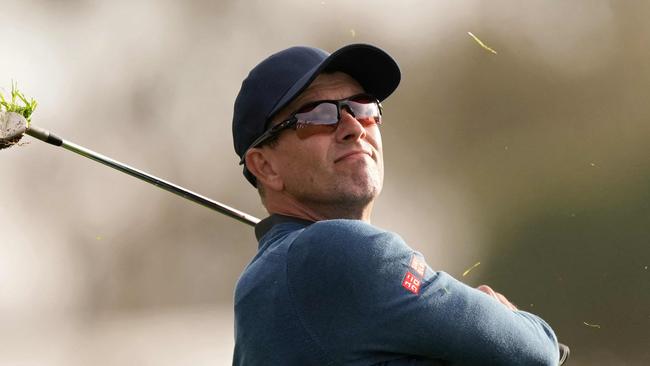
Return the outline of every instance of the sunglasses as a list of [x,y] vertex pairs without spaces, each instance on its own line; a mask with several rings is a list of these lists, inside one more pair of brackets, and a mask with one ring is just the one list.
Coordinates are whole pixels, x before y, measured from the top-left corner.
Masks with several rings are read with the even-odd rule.
[[[287,119],[267,130],[250,145],[249,149],[259,147],[283,131],[290,128],[295,130],[299,138],[303,139],[315,134],[324,133],[331,133],[336,129],[341,118],[343,108],[365,127],[381,124],[382,106],[380,102],[374,97],[368,94],[360,94],[339,100],[321,100],[308,103],[302,106]],[[240,164],[244,164],[244,158],[241,159]]]

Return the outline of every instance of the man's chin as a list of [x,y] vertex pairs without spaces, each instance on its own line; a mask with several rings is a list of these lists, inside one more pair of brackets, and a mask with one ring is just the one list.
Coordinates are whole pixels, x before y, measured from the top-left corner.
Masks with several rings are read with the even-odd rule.
[[379,194],[381,190],[381,184],[376,179],[372,179],[368,178],[362,182],[356,181],[351,184],[344,186],[339,186],[340,190],[339,191],[341,197],[342,195],[343,200],[350,203],[354,202],[361,205],[368,204],[374,200]]

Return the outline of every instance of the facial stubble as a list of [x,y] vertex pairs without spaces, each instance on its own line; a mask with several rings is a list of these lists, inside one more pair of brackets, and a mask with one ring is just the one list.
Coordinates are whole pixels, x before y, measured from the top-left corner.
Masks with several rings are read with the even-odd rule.
[[357,158],[353,161],[345,161],[337,163],[349,165],[339,167],[329,174],[327,181],[319,179],[312,175],[305,177],[307,181],[302,183],[286,187],[296,199],[315,209],[331,219],[341,218],[350,219],[360,219],[381,191],[383,180],[383,170],[380,162],[375,161],[368,157],[361,159]]

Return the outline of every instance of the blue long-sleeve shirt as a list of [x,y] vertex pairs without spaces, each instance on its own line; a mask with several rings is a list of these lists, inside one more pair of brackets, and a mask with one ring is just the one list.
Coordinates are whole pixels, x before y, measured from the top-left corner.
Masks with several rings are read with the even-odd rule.
[[527,312],[510,310],[489,296],[456,280],[444,272],[434,271],[427,265],[422,255],[412,249],[396,234],[382,230],[358,220],[328,220],[315,223],[274,215],[258,224],[259,251],[240,277],[235,292],[235,345],[233,365],[528,365],[558,365],[558,340],[549,325],[537,316]]

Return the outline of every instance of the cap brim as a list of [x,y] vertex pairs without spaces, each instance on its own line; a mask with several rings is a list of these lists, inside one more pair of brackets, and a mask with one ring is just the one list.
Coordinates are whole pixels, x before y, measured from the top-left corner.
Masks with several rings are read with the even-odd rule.
[[397,87],[401,79],[401,73],[399,67],[392,57],[382,50],[371,45],[363,44],[353,44],[341,48],[330,55],[319,64],[315,66],[292,86],[277,103],[267,117],[267,121],[304,91],[320,73],[338,71],[346,73],[356,80],[362,86],[366,92],[371,94],[381,101],[387,98]]

